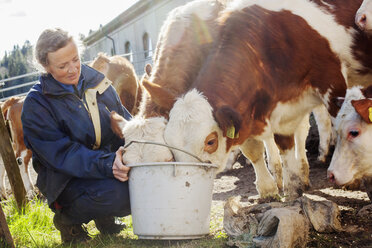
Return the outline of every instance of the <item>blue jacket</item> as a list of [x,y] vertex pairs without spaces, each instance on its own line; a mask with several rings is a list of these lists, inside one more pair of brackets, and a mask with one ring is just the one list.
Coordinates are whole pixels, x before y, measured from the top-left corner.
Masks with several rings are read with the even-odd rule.
[[[33,153],[33,163],[38,175],[36,184],[41,192],[46,196],[50,206],[56,200],[67,184],[73,178],[84,178],[99,179],[113,177],[112,167],[116,151],[124,142],[112,132],[110,124],[110,111],[114,110],[126,119],[130,119],[131,115],[122,105],[114,88],[110,86],[101,94],[97,93],[97,99],[101,128],[101,143],[99,149],[93,150],[96,139],[95,131],[90,112],[86,106],[86,100],[83,93],[80,99],[79,94],[71,92],[49,74],[40,77],[40,82],[34,85],[29,92],[25,100],[22,112],[22,119],[25,143],[27,148],[31,149]],[[80,79],[82,92],[95,87],[104,79],[104,75],[87,66],[82,65]]]

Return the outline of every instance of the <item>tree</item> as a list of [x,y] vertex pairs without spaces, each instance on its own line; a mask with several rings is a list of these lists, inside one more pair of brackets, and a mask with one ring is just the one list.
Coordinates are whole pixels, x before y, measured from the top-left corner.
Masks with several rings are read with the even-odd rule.
[[[33,52],[33,48],[30,42],[26,40],[21,48],[18,44],[13,46],[13,50],[9,52],[5,52],[5,54],[3,58],[0,62],[1,65],[7,69],[7,73],[2,77],[5,78],[12,77],[25,74],[34,70],[32,66],[31,66],[29,62],[32,56]],[[21,84],[35,80],[35,77],[28,77],[26,78],[21,78],[16,80],[8,81],[4,87],[8,87]],[[27,91],[29,87],[25,88],[24,87],[4,92],[4,96],[10,96],[19,93],[23,93]]]

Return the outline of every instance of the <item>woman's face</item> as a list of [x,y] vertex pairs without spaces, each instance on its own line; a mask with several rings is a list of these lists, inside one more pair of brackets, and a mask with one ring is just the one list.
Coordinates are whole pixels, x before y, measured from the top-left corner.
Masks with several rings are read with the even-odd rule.
[[69,41],[66,46],[59,49],[57,51],[48,53],[48,64],[45,69],[49,73],[53,76],[53,78],[62,83],[68,85],[77,85],[79,80],[81,69],[81,65],[77,47],[74,41]]

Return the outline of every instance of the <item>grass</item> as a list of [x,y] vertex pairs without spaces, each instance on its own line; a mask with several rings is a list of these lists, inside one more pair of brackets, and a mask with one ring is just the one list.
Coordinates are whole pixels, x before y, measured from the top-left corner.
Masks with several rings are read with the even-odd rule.
[[39,248],[46,248],[85,247],[98,247],[96,248],[107,247],[113,248],[122,247],[132,247],[136,248],[147,247],[195,248],[212,248],[225,247],[228,239],[226,234],[223,230],[223,210],[221,206],[213,206],[211,211],[210,234],[206,237],[201,239],[180,241],[156,240],[139,240],[137,236],[133,234],[132,220],[130,216],[119,219],[128,226],[118,235],[108,235],[104,236],[100,235],[93,222],[88,223],[86,227],[92,237],[92,240],[74,245],[68,244],[61,244],[60,235],[53,225],[53,218],[54,214],[49,208],[45,202],[36,198],[27,204],[24,210],[20,212],[17,210],[17,206],[14,199],[1,202],[6,219],[16,247]]

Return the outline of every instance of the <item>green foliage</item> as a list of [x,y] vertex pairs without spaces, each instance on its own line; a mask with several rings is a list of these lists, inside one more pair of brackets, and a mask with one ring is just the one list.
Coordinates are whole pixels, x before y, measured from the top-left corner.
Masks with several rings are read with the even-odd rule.
[[[34,71],[31,61],[33,56],[33,48],[30,42],[26,41],[22,47],[19,47],[19,45],[15,45],[12,51],[6,52],[4,56],[0,61],[0,66],[6,68],[7,72],[4,76],[4,78],[12,77],[25,74]],[[36,79],[35,77],[28,77],[26,78],[22,78],[15,80],[6,82],[6,84],[4,88],[25,83],[25,82],[29,82]],[[20,88],[7,91],[3,93],[0,97],[5,97],[25,92],[27,92],[29,88]]]
[[16,247],[55,247],[59,240],[59,233],[54,227],[52,219],[53,215],[54,215],[47,205],[42,201],[38,199],[29,202],[23,210],[18,211],[16,202],[13,197],[10,200],[2,203],[2,205],[10,231],[12,235]]
[[211,226],[209,236],[201,239],[191,240],[140,240],[133,232],[132,220],[131,216],[120,218],[118,219],[128,226],[118,235],[101,235],[92,221],[86,225],[92,239],[87,242],[75,244],[61,244],[59,231],[56,230],[53,224],[53,218],[54,214],[49,208],[45,202],[39,199],[35,199],[29,202],[23,211],[18,211],[16,201],[12,197],[10,200],[1,202],[3,210],[6,216],[7,222],[16,247],[39,248],[39,247],[46,248],[58,247],[60,248],[75,247],[79,248],[92,247],[118,248],[119,247],[144,248],[150,247],[157,248],[155,247],[184,248],[211,248],[226,247],[227,235],[223,231],[222,223],[223,217],[220,207],[213,207],[211,214]]

